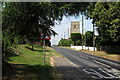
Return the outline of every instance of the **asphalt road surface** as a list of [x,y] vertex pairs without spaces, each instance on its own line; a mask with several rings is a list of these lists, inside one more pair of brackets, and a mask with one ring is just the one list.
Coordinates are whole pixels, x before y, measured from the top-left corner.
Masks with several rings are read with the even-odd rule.
[[[65,57],[71,64],[74,64],[72,65],[78,69],[79,70],[76,70],[78,74],[84,75],[81,73],[81,71],[85,73],[87,74],[85,75],[89,75],[92,77],[90,78],[97,79],[104,79],[102,80],[106,79],[111,80],[109,79],[116,80],[120,80],[120,63],[116,61],[114,61],[107,59],[95,56],[81,52],[76,51],[64,48],[58,47],[53,47],[53,49],[54,49],[59,53]],[[86,78],[86,76],[83,76],[83,78]],[[71,74],[70,76],[72,76]]]

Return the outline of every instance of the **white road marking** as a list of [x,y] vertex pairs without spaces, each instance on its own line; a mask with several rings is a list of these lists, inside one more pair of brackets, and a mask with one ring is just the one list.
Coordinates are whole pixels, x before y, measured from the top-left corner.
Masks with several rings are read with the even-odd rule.
[[80,57],[87,59],[88,59],[88,58],[80,55]]
[[[112,69],[102,68],[98,68],[98,71],[97,71],[93,69],[83,69],[83,71],[85,71],[87,73],[91,74],[93,78],[107,78],[105,79],[112,78],[120,78],[120,73],[119,75],[113,72],[113,70],[118,71],[119,74],[120,71],[115,69],[110,68]],[[109,76],[107,76],[103,75],[105,74]],[[101,71],[103,73],[98,72]],[[116,75],[115,76],[115,74],[116,74]],[[95,75],[96,75],[96,76],[95,77]],[[97,76],[99,77],[96,77]]]
[[111,77],[107,77],[103,75],[105,79],[106,78],[115,78],[116,76],[111,75],[113,74],[108,73],[102,69],[100,67],[99,70],[103,72],[104,73],[105,73]]
[[[94,75],[90,75],[94,78],[108,78],[106,79],[111,78],[120,78],[120,74],[119,75],[115,73],[115,74],[113,73],[116,72],[116,70],[119,74],[120,72],[119,70],[112,68],[110,66],[97,61],[93,61],[95,62],[102,65],[108,67],[103,69],[104,68],[98,68],[98,70],[99,70],[105,74],[109,75],[107,77],[104,75],[100,73],[98,73],[100,72],[93,69],[83,69],[83,71],[85,71],[87,73],[92,74]],[[71,64],[77,68],[78,68],[78,69],[80,72],[79,67],[80,66],[78,66],[71,61],[69,59],[65,58],[69,63],[70,61],[70,65]],[[111,68],[112,69],[107,69],[107,68]],[[113,74],[114,74],[115,75],[111,75]],[[84,56],[84,58],[85,58],[85,57]],[[109,73],[108,74],[108,72],[109,72]],[[112,74],[110,74],[110,73],[111,73]],[[99,77],[96,77],[97,76]],[[108,77],[109,76],[111,77]]]
[[[99,73],[93,69],[82,69],[87,73],[89,73],[94,74],[100,77],[101,78],[103,78],[103,76]],[[92,75],[93,78],[98,78],[96,77]],[[94,72],[89,72],[92,71]],[[88,71],[89,70],[91,71]]]
[[100,70],[104,71],[104,70],[115,75],[116,76],[111,75],[116,78],[120,78],[120,71],[114,68],[109,69],[105,68],[101,68]]
[[95,62],[102,65],[107,67],[110,68],[110,66],[102,63],[95,60],[94,62]]
[[78,66],[66,58],[65,59],[69,62],[73,65],[73,66],[78,67]]

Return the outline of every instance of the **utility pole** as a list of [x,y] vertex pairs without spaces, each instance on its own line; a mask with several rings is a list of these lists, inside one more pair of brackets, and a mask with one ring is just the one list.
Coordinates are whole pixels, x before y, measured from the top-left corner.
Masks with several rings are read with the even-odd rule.
[[54,40],[54,46],[55,44],[55,38]]
[[[86,35],[84,35],[84,44],[86,46]],[[84,30],[85,31],[85,30]],[[85,32],[86,33],[86,32]]]
[[94,22],[93,25],[93,49],[95,52],[95,31],[94,26],[95,28]]
[[68,29],[68,40],[69,38],[69,27]]
[[64,33],[64,40],[65,38],[65,31]]
[[82,16],[82,51],[83,49],[84,41],[83,37],[84,29],[84,25],[83,14]]

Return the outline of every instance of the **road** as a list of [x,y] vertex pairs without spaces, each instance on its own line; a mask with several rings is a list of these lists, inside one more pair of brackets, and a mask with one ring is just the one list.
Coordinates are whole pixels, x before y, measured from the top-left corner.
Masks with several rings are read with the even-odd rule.
[[[53,47],[53,49],[54,49],[59,53],[65,57],[71,64],[79,70],[76,70],[81,72],[78,73],[82,75],[81,71],[87,74],[91,76],[91,78],[100,79],[111,79],[118,80],[116,79],[120,80],[120,63],[118,62],[103,58],[95,56],[85,53],[72,50],[64,48],[58,47]],[[86,79],[86,76],[85,77]]]

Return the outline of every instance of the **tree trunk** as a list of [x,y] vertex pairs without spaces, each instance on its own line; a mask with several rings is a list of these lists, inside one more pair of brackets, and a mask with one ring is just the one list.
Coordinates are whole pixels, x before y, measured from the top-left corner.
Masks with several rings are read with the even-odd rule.
[[33,49],[33,43],[32,45],[32,51]]

